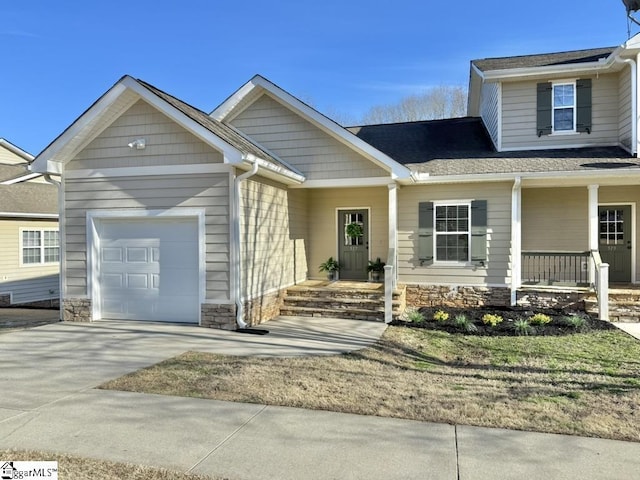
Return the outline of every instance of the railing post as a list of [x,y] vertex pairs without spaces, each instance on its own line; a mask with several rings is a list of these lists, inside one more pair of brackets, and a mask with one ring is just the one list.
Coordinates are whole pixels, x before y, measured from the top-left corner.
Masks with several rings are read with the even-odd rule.
[[599,319],[607,321],[609,320],[609,303],[608,299],[609,279],[609,264],[605,263],[602,263],[598,272],[597,295],[598,303]]
[[384,298],[384,305],[385,323],[390,324],[393,319],[393,297],[394,283],[393,279],[394,275],[394,267],[390,265],[385,265],[384,270],[384,287],[385,291]]

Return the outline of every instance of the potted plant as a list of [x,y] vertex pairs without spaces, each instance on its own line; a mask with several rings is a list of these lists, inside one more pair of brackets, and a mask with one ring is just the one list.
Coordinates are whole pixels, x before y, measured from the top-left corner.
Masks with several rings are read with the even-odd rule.
[[384,272],[385,263],[381,261],[380,257],[377,257],[375,261],[369,261],[368,264],[367,271],[371,273],[371,277],[373,282],[379,282]]
[[340,268],[339,262],[331,257],[330,257],[326,261],[319,265],[319,272],[327,272],[327,278],[334,281],[336,273]]

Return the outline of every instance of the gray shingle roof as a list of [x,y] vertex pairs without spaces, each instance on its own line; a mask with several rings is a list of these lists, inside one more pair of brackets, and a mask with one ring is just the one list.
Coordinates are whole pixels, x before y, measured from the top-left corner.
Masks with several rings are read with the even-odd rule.
[[[58,214],[58,193],[56,187],[48,184],[31,182],[25,182],[9,185],[0,185],[0,212],[7,213],[32,214]],[[0,182],[6,180],[13,179],[28,173],[24,165],[10,165],[0,164]]]
[[275,157],[242,135],[233,128],[214,119],[204,112],[155,87],[139,79],[136,79],[140,84],[159,97],[211,132],[239,150],[243,152],[252,154],[277,166],[294,172],[295,173],[302,175],[299,171]]
[[587,171],[598,169],[631,168],[640,170],[640,161],[619,147],[607,147],[509,152],[496,152],[480,119],[474,116],[456,119],[362,126],[349,128],[354,134],[415,172],[426,173],[433,176],[512,173]]
[[594,62],[607,57],[614,51],[616,47],[604,47],[593,49],[563,52],[498,58],[489,58],[472,60],[472,64],[482,71],[502,70],[516,68],[544,67],[548,66],[576,64],[590,62]]

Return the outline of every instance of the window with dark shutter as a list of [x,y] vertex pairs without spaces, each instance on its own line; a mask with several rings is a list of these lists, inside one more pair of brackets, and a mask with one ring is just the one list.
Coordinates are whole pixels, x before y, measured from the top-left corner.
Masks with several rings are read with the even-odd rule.
[[548,135],[552,133],[552,85],[548,82],[547,82],[537,84],[537,136]]
[[485,263],[487,260],[487,200],[477,200],[471,202],[471,261]]
[[432,264],[434,259],[433,248],[433,229],[434,207],[433,202],[421,202],[419,205],[419,221],[418,244],[418,258],[421,265]]
[[592,92],[591,79],[581,79],[576,81],[577,107],[577,112],[576,131],[581,132],[591,133],[592,123]]

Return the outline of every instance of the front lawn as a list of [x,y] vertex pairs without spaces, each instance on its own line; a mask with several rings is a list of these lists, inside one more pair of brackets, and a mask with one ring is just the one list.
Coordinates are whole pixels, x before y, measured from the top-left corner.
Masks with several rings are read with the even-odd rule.
[[617,330],[599,330],[562,336],[482,336],[391,326],[376,345],[353,353],[326,357],[280,358],[236,357],[190,352],[104,384],[101,388],[325,410],[428,421],[590,436],[623,440],[640,441],[640,342]]

